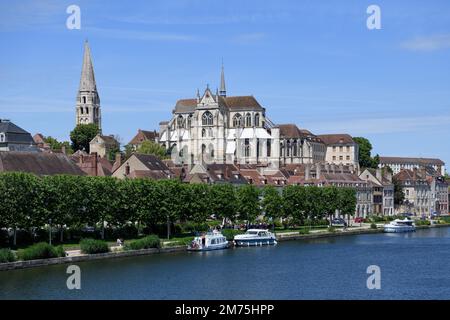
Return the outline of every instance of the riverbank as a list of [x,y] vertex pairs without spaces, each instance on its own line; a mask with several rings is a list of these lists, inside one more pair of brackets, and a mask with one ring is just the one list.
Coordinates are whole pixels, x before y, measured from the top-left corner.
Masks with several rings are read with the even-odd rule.
[[[186,251],[186,245],[161,248],[157,248],[125,251],[117,250],[113,250],[112,252],[97,254],[83,254],[57,258],[24,261],[20,261],[5,263],[0,263],[0,271],[14,270],[61,264],[67,264],[88,261],[138,256]],[[368,234],[374,234],[383,233],[382,225],[379,225],[377,229],[373,229],[365,227],[358,227],[353,230],[349,229],[344,230],[340,229],[335,230],[334,232],[324,231],[306,234],[292,233],[279,233],[276,235],[279,242],[296,240],[305,240],[326,238],[346,236]],[[426,229],[446,227],[450,227],[450,224],[436,224],[438,225],[422,226],[417,226],[416,229]]]

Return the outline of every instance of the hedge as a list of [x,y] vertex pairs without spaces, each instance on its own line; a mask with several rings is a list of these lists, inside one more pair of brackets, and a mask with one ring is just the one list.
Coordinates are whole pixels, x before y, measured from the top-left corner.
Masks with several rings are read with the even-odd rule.
[[59,257],[63,257],[66,255],[64,250],[62,246],[56,247],[44,242],[40,242],[29,247],[28,248],[19,250],[18,255],[19,259],[24,261],[29,260],[42,259],[46,259]]
[[150,235],[138,240],[133,241],[129,243],[125,243],[125,250],[136,250],[154,248],[159,248],[160,246],[160,240],[158,236],[154,235]]
[[82,239],[80,242],[80,248],[82,253],[87,254],[93,254],[104,253],[109,252],[109,247],[106,241],[99,240],[93,239]]
[[14,262],[16,259],[15,254],[9,249],[0,249],[0,263]]

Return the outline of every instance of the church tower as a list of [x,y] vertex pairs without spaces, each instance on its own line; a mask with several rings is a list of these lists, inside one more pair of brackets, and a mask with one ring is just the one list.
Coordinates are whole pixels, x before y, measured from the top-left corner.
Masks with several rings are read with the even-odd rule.
[[92,60],[88,42],[86,41],[84,45],[84,53],[81,77],[77,96],[76,113],[76,125],[83,124],[89,124],[93,123],[98,125],[98,126],[101,131],[101,116],[100,101],[96,85]]

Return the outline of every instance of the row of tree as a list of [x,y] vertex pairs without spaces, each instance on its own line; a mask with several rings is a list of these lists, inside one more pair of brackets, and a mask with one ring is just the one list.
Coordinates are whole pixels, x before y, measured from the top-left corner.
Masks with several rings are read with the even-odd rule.
[[59,227],[62,241],[64,228],[81,228],[85,226],[104,226],[106,221],[110,227],[119,227],[132,223],[150,226],[160,223],[183,221],[203,222],[214,214],[217,219],[253,222],[263,213],[266,219],[289,218],[301,224],[307,219],[322,219],[338,210],[343,214],[354,215],[356,202],[355,191],[350,188],[285,186],[282,191],[270,186],[261,189],[249,184],[239,187],[228,184],[209,185],[205,184],[184,184],[176,180],[165,180],[133,179],[121,180],[110,177],[97,177],[61,175],[40,177],[25,173],[2,173],[0,177],[0,193],[2,197],[2,203],[0,207],[0,228],[24,229],[44,226],[50,223]]

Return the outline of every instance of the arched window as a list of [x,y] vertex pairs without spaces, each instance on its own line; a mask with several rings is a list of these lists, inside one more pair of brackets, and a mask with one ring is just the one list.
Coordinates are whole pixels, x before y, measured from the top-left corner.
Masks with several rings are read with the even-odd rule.
[[203,113],[202,118],[202,125],[206,126],[213,125],[213,115],[208,111],[207,111]]
[[250,143],[249,139],[245,139],[244,142],[244,156],[246,157],[250,157]]
[[206,135],[206,130],[207,129],[203,128],[201,134],[202,137],[205,137]]
[[233,120],[233,127],[241,127],[242,125],[242,116],[238,113],[234,115]]
[[192,119],[193,115],[191,113],[188,117],[187,124],[187,128],[191,128],[192,124]]
[[293,156],[298,156],[298,149],[297,140],[294,140],[293,143]]
[[85,113],[88,114],[89,114],[89,110],[87,106],[85,109]]
[[2,133],[0,133],[0,143],[1,143],[5,142],[6,138],[5,140],[5,135],[2,131]]
[[83,96],[83,103],[86,104],[86,98],[87,97]]
[[267,157],[270,157],[271,155],[271,140],[269,139],[267,139]]
[[245,123],[246,127],[250,127],[251,125],[251,114],[249,113],[247,113],[245,119]]
[[177,124],[178,128],[182,128],[184,124],[184,119],[182,115],[179,115],[177,119]]
[[259,113],[256,113],[254,119],[254,124],[257,128],[258,127],[260,122],[260,118]]
[[83,114],[84,112],[84,110],[82,106],[80,109],[80,113]]

